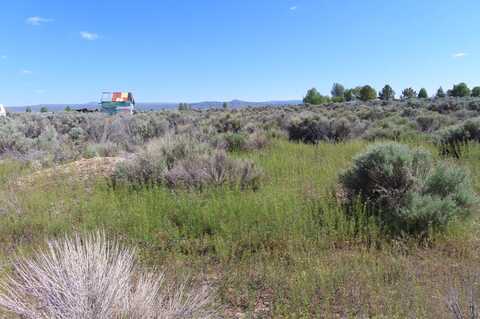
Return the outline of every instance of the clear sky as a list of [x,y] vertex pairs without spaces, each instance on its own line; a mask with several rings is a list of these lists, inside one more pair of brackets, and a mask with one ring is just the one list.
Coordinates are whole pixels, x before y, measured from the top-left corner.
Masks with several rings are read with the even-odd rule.
[[256,101],[278,99],[301,99],[309,87],[316,87],[324,94],[329,93],[332,83],[338,81],[347,87],[370,83],[378,89],[389,82],[398,93],[406,86],[426,87],[430,94],[441,85],[448,89],[454,82],[466,81],[469,85],[480,85],[480,1],[476,0],[334,0],[108,0],[2,0],[0,12],[0,103],[12,106],[45,103],[80,103],[98,100],[102,90],[132,90],[138,101],[149,102],[221,100],[240,99]]

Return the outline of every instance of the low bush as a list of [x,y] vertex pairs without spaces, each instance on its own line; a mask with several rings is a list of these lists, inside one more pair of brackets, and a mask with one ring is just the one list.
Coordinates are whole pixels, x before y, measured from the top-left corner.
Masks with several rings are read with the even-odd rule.
[[315,144],[323,140],[327,140],[329,135],[330,129],[330,123],[328,119],[324,118],[315,118],[306,118],[300,121],[294,121],[287,128],[290,141],[300,141],[304,143],[308,143]]
[[242,189],[250,188],[254,190],[258,188],[261,174],[252,162],[236,160],[229,158],[226,153],[219,151],[212,155],[206,156],[195,157],[180,161],[171,169],[165,173],[165,180],[168,186],[175,188],[195,188],[200,189],[211,186],[222,186],[239,187]]
[[111,142],[107,142],[105,143],[100,143],[88,144],[85,149],[83,154],[85,158],[102,157],[113,157],[118,155],[121,151],[121,147],[117,144]]
[[228,133],[224,136],[226,144],[226,147],[228,151],[241,151],[246,149],[247,147],[247,139],[245,135],[240,133]]
[[117,164],[111,178],[113,186],[122,185],[127,185],[136,187],[149,186],[160,184],[163,182],[164,175],[167,169],[167,164],[164,158],[159,157],[154,154],[144,151],[136,156],[132,159],[121,162]]
[[113,186],[122,184],[137,187],[160,185],[164,185],[174,188],[204,188],[208,186],[215,186],[226,185],[257,189],[260,174],[253,163],[229,158],[225,152],[211,149],[208,145],[192,138],[180,136],[168,137],[150,143],[146,149],[133,158],[118,164],[112,176]]
[[429,229],[442,229],[453,219],[467,216],[476,200],[468,175],[463,169],[442,163],[436,164],[429,152],[421,149],[411,149],[406,146],[396,143],[374,145],[354,159],[353,167],[349,169],[340,176],[340,181],[350,205],[359,199],[367,205],[369,212],[375,216],[383,229],[395,235],[403,233],[416,234],[426,234]]
[[443,155],[450,155],[455,157],[460,158],[462,154],[463,147],[469,143],[473,141],[480,142],[480,119],[478,118],[476,119],[468,120],[461,124],[448,127],[438,132],[435,138],[436,143],[440,149],[440,153]]
[[347,118],[330,119],[332,120],[322,117],[314,117],[312,118],[306,118],[300,121],[293,121],[288,128],[289,139],[293,141],[300,141],[304,143],[316,144],[321,141],[328,141],[339,142],[345,140],[351,136],[352,128],[354,126]]
[[263,149],[268,146],[270,142],[267,136],[264,132],[262,132],[256,131],[258,132],[254,132],[248,136],[248,137],[246,145],[247,150],[258,150]]

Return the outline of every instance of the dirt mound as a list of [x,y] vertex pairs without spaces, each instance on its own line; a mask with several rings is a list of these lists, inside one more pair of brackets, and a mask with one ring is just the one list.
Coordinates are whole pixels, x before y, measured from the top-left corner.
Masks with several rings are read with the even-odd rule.
[[84,181],[93,180],[99,177],[109,177],[113,172],[117,163],[121,162],[125,159],[121,157],[95,157],[97,158],[79,160],[74,162],[53,167],[54,168],[43,169],[35,172],[27,176],[23,176],[15,181],[16,186],[33,186],[37,187],[47,185],[57,181],[63,181],[67,182],[72,181]]

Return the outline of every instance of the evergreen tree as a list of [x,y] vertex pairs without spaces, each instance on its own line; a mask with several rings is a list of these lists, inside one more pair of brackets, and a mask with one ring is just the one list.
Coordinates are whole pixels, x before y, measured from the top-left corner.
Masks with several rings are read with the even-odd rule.
[[360,100],[365,101],[373,100],[376,99],[377,95],[377,94],[376,90],[372,87],[368,85],[366,85],[362,87],[360,91]]
[[191,106],[189,104],[185,103],[179,103],[178,108],[178,110],[183,111],[190,110],[191,108]]
[[441,87],[437,90],[436,97],[439,98],[445,98],[446,96],[446,95],[442,87]]
[[308,90],[307,95],[304,97],[303,102],[306,104],[318,105],[329,102],[328,101],[328,98],[324,96],[322,96],[315,88],[311,88],[313,89]]
[[478,85],[476,88],[475,86],[472,90],[471,96],[474,97],[480,97],[480,88]]
[[345,94],[345,90],[344,86],[338,83],[334,83],[331,92],[331,94],[333,98],[341,98],[343,99]]
[[418,98],[420,98],[424,99],[428,98],[428,94],[426,89],[425,88],[421,88],[418,94]]
[[409,87],[411,88],[407,88],[402,91],[402,98],[404,99],[408,99],[415,98],[417,95],[416,91],[413,88]]
[[380,99],[385,101],[392,100],[395,98],[395,92],[390,85],[386,85],[382,90],[379,95],[379,97]]
[[451,91],[451,96],[456,97],[466,97],[470,96],[470,89],[468,88],[467,84],[462,82],[462,83],[455,85]]
[[355,99],[354,90],[352,89],[347,89],[345,92],[344,97],[346,101],[353,101]]

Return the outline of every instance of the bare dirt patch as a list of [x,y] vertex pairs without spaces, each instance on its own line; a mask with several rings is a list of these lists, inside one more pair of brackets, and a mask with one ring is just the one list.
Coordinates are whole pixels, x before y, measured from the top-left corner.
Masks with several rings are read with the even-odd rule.
[[117,164],[125,159],[121,157],[98,157],[90,159],[83,159],[70,163],[57,166],[50,168],[37,171],[29,175],[20,177],[14,181],[14,185],[18,187],[26,187],[30,186],[41,187],[47,186],[57,181],[63,181],[65,182],[92,181],[98,178],[111,176]]

